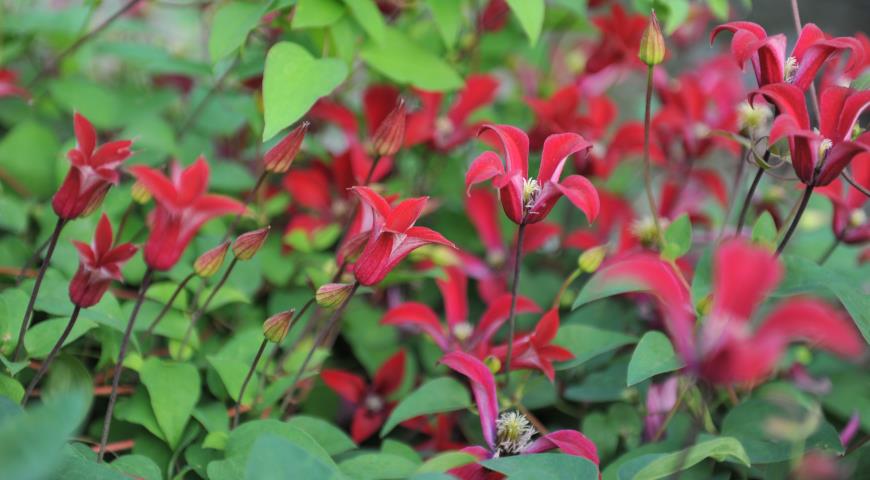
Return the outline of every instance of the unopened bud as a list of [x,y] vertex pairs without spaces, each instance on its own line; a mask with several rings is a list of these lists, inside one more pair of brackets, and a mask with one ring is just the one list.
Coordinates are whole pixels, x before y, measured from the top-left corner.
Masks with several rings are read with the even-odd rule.
[[230,245],[230,241],[226,241],[207,251],[198,257],[194,263],[193,270],[200,277],[205,278],[213,276],[221,267],[223,263]]
[[707,295],[702,298],[697,302],[696,307],[697,314],[702,317],[708,315],[711,310],[712,306],[712,295]]
[[240,260],[249,260],[256,254],[265,242],[271,227],[267,227],[249,232],[243,234],[237,237],[232,247],[233,252],[236,258]]
[[641,38],[640,46],[638,56],[640,60],[649,66],[660,64],[664,59],[666,49],[662,32],[654,10],[652,11],[649,22]]
[[372,137],[372,146],[375,154],[379,156],[391,156],[396,154],[403,145],[405,133],[405,122],[406,112],[403,99],[399,98],[395,107],[382,122]]
[[493,374],[497,374],[501,370],[502,364],[501,360],[493,355],[490,355],[484,358],[484,363],[489,369]]
[[605,257],[607,252],[606,246],[600,245],[586,250],[578,257],[578,266],[581,271],[587,273],[593,273],[599,268]]
[[263,334],[265,338],[274,343],[281,343],[286,337],[293,323],[295,315],[295,309],[290,309],[290,310],[279,313],[268,318],[263,325]]
[[139,204],[144,204],[148,203],[152,199],[152,195],[149,190],[148,191],[140,181],[136,181],[131,188],[131,196],[133,200]]
[[288,171],[300,149],[310,123],[306,121],[288,133],[286,137],[268,151],[264,157],[264,168],[267,172],[278,173],[284,173]]
[[353,285],[342,283],[330,283],[321,286],[316,292],[315,299],[318,305],[323,308],[329,310],[337,308],[347,301],[353,289]]

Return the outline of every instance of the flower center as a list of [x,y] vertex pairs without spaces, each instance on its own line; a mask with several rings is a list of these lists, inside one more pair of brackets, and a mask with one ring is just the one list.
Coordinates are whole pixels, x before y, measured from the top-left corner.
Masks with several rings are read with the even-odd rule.
[[833,146],[833,141],[825,137],[819,144],[819,150],[818,155],[820,159],[824,159],[829,151]]
[[794,80],[799,67],[799,63],[794,56],[790,56],[786,61],[785,65],[784,74],[784,81],[791,84]]
[[383,399],[379,396],[375,394],[371,393],[365,397],[364,402],[366,409],[375,412],[377,412],[383,409],[385,405]]
[[463,342],[469,338],[472,334],[474,329],[472,325],[467,322],[462,322],[457,324],[453,326],[452,332],[454,337],[461,342]]
[[452,122],[449,118],[443,116],[437,118],[435,122],[435,128],[437,136],[444,137],[448,135],[453,132],[454,126]]
[[751,105],[746,100],[739,105],[738,110],[740,124],[743,128],[751,130],[757,129],[765,125],[767,121],[771,116],[772,112],[767,106],[755,106]]
[[527,209],[532,207],[541,191],[541,186],[535,178],[525,178],[523,186],[523,203]]
[[508,456],[520,454],[530,445],[531,439],[537,432],[525,416],[515,411],[503,412],[496,423],[497,429],[497,444],[495,456]]
[[861,209],[859,208],[851,211],[849,218],[849,223],[851,227],[859,227],[863,225],[867,220],[867,214]]

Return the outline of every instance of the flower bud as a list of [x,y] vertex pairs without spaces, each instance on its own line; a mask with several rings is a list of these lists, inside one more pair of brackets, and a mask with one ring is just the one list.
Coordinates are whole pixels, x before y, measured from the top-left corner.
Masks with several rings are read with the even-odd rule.
[[293,323],[295,315],[295,309],[290,309],[290,310],[279,313],[268,318],[263,325],[263,334],[266,339],[274,343],[281,343],[286,337]]
[[288,133],[286,137],[268,151],[264,157],[264,168],[267,172],[278,173],[283,173],[287,172],[300,149],[310,123],[306,121]]
[[213,276],[221,267],[223,263],[230,245],[230,241],[225,241],[219,245],[203,253],[195,260],[193,268],[195,273],[200,277],[205,278]]
[[484,363],[494,375],[498,373],[502,367],[502,363],[500,359],[492,355],[488,355],[484,360]]
[[151,192],[147,189],[144,186],[141,182],[137,181],[131,186],[131,196],[134,201],[139,204],[143,205],[147,203],[151,200],[152,196]]
[[271,227],[267,227],[249,232],[243,234],[237,237],[232,247],[233,252],[236,258],[240,260],[249,260],[256,254],[265,242]]
[[586,250],[578,257],[578,266],[581,271],[587,273],[594,273],[599,268],[605,257],[607,252],[606,246],[600,245]]
[[315,297],[317,304],[324,309],[331,310],[337,308],[347,300],[353,290],[352,284],[338,283],[330,283],[321,286],[317,291]]
[[374,153],[379,156],[390,156],[395,155],[402,146],[404,141],[405,131],[405,122],[406,112],[403,99],[399,98],[395,107],[382,122],[372,137],[372,145]]
[[649,66],[660,64],[664,59],[666,50],[663,35],[654,10],[652,11],[649,22],[641,38],[640,46],[638,56],[640,60]]

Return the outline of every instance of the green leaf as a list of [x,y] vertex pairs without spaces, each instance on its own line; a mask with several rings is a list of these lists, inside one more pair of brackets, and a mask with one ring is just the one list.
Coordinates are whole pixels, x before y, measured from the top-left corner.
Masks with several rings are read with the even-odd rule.
[[22,121],[16,125],[5,135],[0,143],[0,166],[8,175],[27,187],[29,191],[42,198],[48,198],[55,191],[57,184],[56,160],[59,147],[55,133],[41,124],[31,121]]
[[167,442],[171,448],[177,447],[184,432],[185,427],[200,396],[200,379],[198,370],[191,364],[159,359],[152,357],[145,361],[140,371],[140,377],[149,394],[151,406],[158,424],[165,435]]
[[9,196],[0,196],[0,211],[4,214],[0,216],[0,229],[4,229],[15,234],[21,234],[25,232],[27,228],[27,223],[28,217],[26,205],[16,198]]
[[391,27],[386,27],[384,41],[379,44],[374,42],[367,42],[360,54],[362,58],[369,66],[399,83],[410,84],[425,90],[440,91],[454,90],[460,88],[463,84],[462,80],[452,67],[438,56],[419,45],[401,31]]
[[301,46],[288,42],[280,42],[272,47],[267,54],[264,73],[263,88],[265,125],[263,135],[263,141],[268,140],[280,131],[302,117],[318,99],[330,93],[344,80],[348,73],[346,65],[338,59],[316,59]]
[[208,46],[212,63],[216,62],[231,54],[244,44],[250,31],[258,25],[269,4],[268,2],[256,3],[237,1],[232,1],[227,3],[220,5],[214,15],[210,33]]
[[[69,318],[52,318],[34,325],[26,332],[25,339],[25,349],[30,357],[39,358],[45,358],[51,350],[69,323]],[[67,345],[75,341],[89,331],[98,325],[94,322],[81,318],[76,323],[73,327],[69,335],[65,340],[63,346]]]
[[379,453],[365,453],[361,454],[339,463],[339,467],[344,474],[356,479],[365,480],[388,479],[401,479],[408,478],[417,469],[417,464],[399,455],[377,452]]
[[665,259],[669,261],[673,261],[689,252],[692,244],[692,229],[691,222],[687,214],[683,214],[671,223],[665,230],[664,235],[665,245],[661,255]]
[[539,480],[545,478],[549,480],[598,480],[598,470],[592,462],[584,458],[560,453],[540,453],[542,454],[501,457],[485,461],[481,463],[489,469],[502,473],[512,480]]
[[676,356],[671,342],[666,335],[658,331],[648,331],[641,339],[635,349],[628,366],[627,386],[632,386],[655,375],[676,370],[684,366],[683,362]]
[[544,0],[507,0],[508,5],[513,12],[529,39],[531,45],[535,45],[540,35],[543,25],[545,13],[545,4]]
[[159,467],[155,464],[153,460],[144,455],[124,455],[113,461],[110,466],[128,475],[145,480],[162,480],[163,477]]
[[445,45],[448,49],[452,49],[456,42],[461,26],[462,18],[462,8],[463,4],[462,0],[426,0],[426,4],[431,11],[437,28],[442,39]]
[[601,329],[586,325],[570,324],[561,327],[553,343],[568,349],[576,356],[572,359],[557,366],[561,370],[576,367],[599,355],[636,342],[637,338],[620,332]]
[[[231,399],[237,402],[241,386],[262,340],[262,330],[257,327],[239,332],[226,342],[216,354],[206,356],[208,362],[217,372]],[[254,401],[255,389],[248,388],[245,393],[245,398],[241,400],[243,405],[249,405]],[[249,386],[257,385],[259,375],[255,373]],[[272,347],[267,347],[267,353]],[[266,362],[261,362],[260,368]]]
[[322,419],[314,417],[302,415],[296,415],[287,422],[287,424],[298,428],[306,432],[332,456],[340,454],[356,448],[356,444],[340,429],[331,423]]
[[430,380],[404,398],[392,412],[381,430],[381,438],[388,433],[400,423],[406,420],[422,415],[447,412],[466,408],[471,405],[470,399],[467,389],[458,381],[449,377],[442,377]]
[[23,397],[25,392],[24,387],[16,380],[4,374],[0,374],[0,396],[4,397],[16,403],[19,403]]
[[333,24],[337,21],[344,15],[345,11],[341,3],[336,0],[298,0],[292,22],[292,29],[299,29],[325,27]]
[[440,453],[432,457],[417,468],[416,474],[436,472],[442,472],[465,465],[476,462],[477,458],[470,454],[457,451],[449,451]]
[[66,480],[126,480],[129,478],[107,464],[96,462],[96,454],[82,444],[69,444],[64,447],[62,464],[55,470],[54,475],[50,478],[62,478]]
[[588,303],[605,298],[626,293],[635,292],[646,291],[647,287],[641,282],[632,279],[622,278],[616,280],[610,279],[605,280],[606,276],[607,267],[604,267],[591,277],[582,288],[572,306],[572,311]]
[[303,448],[281,437],[270,434],[261,437],[256,441],[246,462],[244,478],[250,480],[280,480],[294,478],[327,479],[332,478],[337,474],[331,467]]
[[384,40],[385,23],[377,6],[373,0],[344,0],[345,4],[355,19],[371,38],[376,42],[380,43]]
[[729,7],[729,0],[707,0],[707,3],[711,11],[720,21],[724,21],[728,20],[730,8]]
[[681,451],[665,454],[648,454],[625,463],[620,469],[618,476],[620,480],[653,480],[667,477],[674,473],[685,470],[708,458],[712,458],[720,462],[725,461],[738,462],[746,466],[750,466],[750,461],[743,447],[737,439],[729,437],[718,437],[698,443]]
[[777,242],[777,229],[773,218],[769,212],[765,211],[759,216],[754,225],[752,231],[752,239],[753,243],[766,247],[772,250],[776,248]]

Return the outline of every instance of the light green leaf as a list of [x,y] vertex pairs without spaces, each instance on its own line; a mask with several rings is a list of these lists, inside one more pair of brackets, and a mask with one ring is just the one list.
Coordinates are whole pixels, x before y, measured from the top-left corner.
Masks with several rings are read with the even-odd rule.
[[447,412],[467,408],[471,404],[468,390],[458,381],[449,377],[441,377],[429,381],[403,399],[392,412],[381,430],[381,438],[403,421],[422,415]]
[[16,380],[4,374],[0,374],[0,396],[7,398],[16,403],[19,403],[23,397],[25,392],[24,387]]
[[[69,318],[52,318],[34,325],[28,330],[25,336],[25,348],[29,356],[36,358],[45,358],[51,350],[69,323]],[[64,346],[73,342],[89,331],[97,326],[97,324],[84,318],[79,318],[64,342]]]
[[452,67],[438,56],[419,45],[401,31],[391,27],[386,27],[383,43],[368,42],[361,51],[361,56],[368,65],[383,74],[400,83],[410,84],[425,90],[440,91],[454,90],[461,87],[463,83],[461,78]]
[[345,4],[355,19],[371,38],[376,42],[380,43],[384,40],[385,23],[377,6],[373,0],[344,0]]
[[676,370],[684,366],[683,362],[676,356],[671,342],[666,335],[658,331],[648,331],[641,339],[636,347],[629,363],[627,377],[627,386],[632,386],[655,375]]
[[569,324],[560,328],[553,343],[568,349],[574,354],[575,358],[557,366],[559,370],[576,367],[597,356],[623,346],[635,343],[637,338],[620,332],[601,329],[587,325]]
[[674,473],[685,470],[708,458],[721,462],[726,460],[739,463],[746,466],[750,466],[750,461],[743,447],[737,439],[729,437],[718,437],[698,443],[681,451],[665,454],[648,454],[625,463],[620,469],[618,476],[620,480],[653,480],[667,477]]
[[754,225],[752,231],[752,239],[753,243],[766,247],[772,250],[776,248],[777,242],[777,229],[773,217],[766,211],[759,216]]
[[323,479],[333,478],[336,473],[332,467],[322,461],[305,449],[277,435],[269,434],[261,437],[256,441],[246,462],[244,478],[248,480],[280,480],[292,478]]
[[417,469],[417,464],[401,456],[392,454],[377,452],[379,453],[364,453],[351,458],[340,463],[339,466],[343,473],[355,479],[364,480],[395,479],[402,479],[407,478]]
[[314,417],[302,415],[296,415],[286,423],[290,425],[298,428],[306,432],[332,456],[340,454],[356,448],[356,444],[340,429],[331,423],[322,419]]
[[440,35],[445,45],[448,49],[452,49],[457,39],[463,17],[462,12],[463,0],[426,0],[427,5],[431,11]]
[[171,448],[177,447],[180,441],[185,428],[200,395],[200,379],[198,370],[191,364],[159,359],[152,357],[145,361],[140,371],[140,379],[148,391],[152,408],[158,424],[165,435],[167,442]]
[[485,461],[481,463],[488,468],[504,474],[512,480],[539,480],[545,478],[551,480],[598,480],[598,470],[592,462],[581,457],[559,453],[542,453],[533,455],[524,455],[501,457]]
[[708,5],[711,11],[720,21],[724,21],[728,20],[729,14],[729,0],[707,0]]
[[666,260],[673,261],[689,252],[692,244],[692,229],[691,222],[687,214],[683,214],[671,223],[665,230],[664,235],[665,245],[661,255]]
[[208,46],[212,62],[216,62],[231,54],[244,44],[249,32],[258,25],[269,4],[268,2],[254,3],[238,1],[232,1],[227,3],[220,5],[215,13],[212,23]]
[[341,18],[346,11],[339,1],[335,0],[298,0],[292,22],[292,29],[316,28],[330,26]]
[[436,472],[445,472],[451,469],[476,462],[477,458],[470,454],[457,451],[451,451],[447,452],[443,452],[432,457],[417,468],[416,474]]
[[615,280],[606,278],[607,267],[604,267],[590,278],[579,293],[572,306],[572,311],[588,303],[605,298],[626,293],[633,292],[646,291],[647,287],[641,282],[632,279],[624,278],[620,278]]
[[42,198],[47,198],[53,193],[57,186],[56,158],[59,146],[54,132],[41,124],[33,121],[27,120],[17,124],[0,140],[0,166],[8,175],[27,187],[29,191]]
[[544,0],[507,0],[508,5],[513,12],[529,39],[531,45],[535,45],[540,35],[543,25],[545,13],[545,4]]

